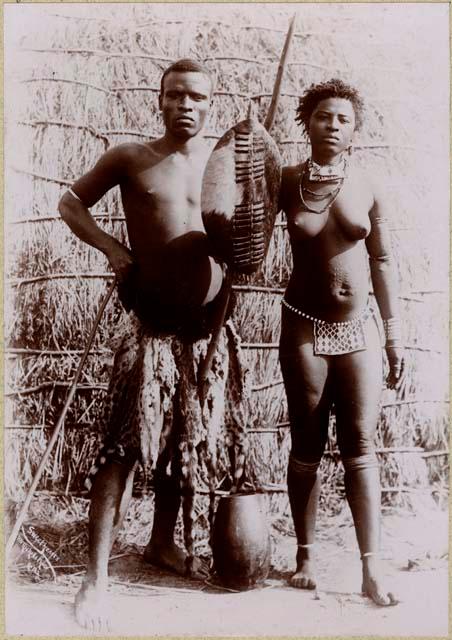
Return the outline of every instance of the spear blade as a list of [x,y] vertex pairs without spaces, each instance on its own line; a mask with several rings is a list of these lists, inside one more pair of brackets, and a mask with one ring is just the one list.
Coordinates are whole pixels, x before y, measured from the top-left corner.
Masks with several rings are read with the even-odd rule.
[[265,128],[269,133],[273,125],[279,100],[282,81],[283,76],[289,52],[295,26],[296,14],[294,14],[290,22],[279,64],[274,86],[269,110],[264,123]]

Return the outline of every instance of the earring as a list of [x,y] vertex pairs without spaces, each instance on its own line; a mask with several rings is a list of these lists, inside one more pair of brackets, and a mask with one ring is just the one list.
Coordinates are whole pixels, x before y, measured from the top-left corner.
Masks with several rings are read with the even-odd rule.
[[353,145],[351,142],[347,150],[347,151],[349,158],[353,153]]

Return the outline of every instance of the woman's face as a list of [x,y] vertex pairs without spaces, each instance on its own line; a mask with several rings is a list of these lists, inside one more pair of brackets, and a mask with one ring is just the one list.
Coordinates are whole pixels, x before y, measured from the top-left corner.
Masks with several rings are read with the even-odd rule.
[[349,100],[341,98],[328,98],[319,102],[312,113],[309,123],[309,128],[308,133],[313,151],[313,155],[323,158],[330,158],[338,155],[348,148],[351,143],[355,129],[355,115],[353,105]]

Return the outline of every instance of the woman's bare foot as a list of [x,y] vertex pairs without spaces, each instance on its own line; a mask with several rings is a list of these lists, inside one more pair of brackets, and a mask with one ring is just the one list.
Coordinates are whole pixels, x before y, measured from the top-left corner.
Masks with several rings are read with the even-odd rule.
[[83,627],[94,632],[105,632],[110,631],[110,613],[107,594],[107,585],[94,585],[86,578],[75,598],[74,607],[75,605],[75,617],[78,623]]
[[362,591],[363,595],[371,598],[374,603],[380,606],[395,606],[399,601],[392,592],[387,592],[383,585],[376,557],[371,558],[363,558],[363,574]]
[[[151,541],[147,546],[143,555],[145,561],[156,566],[176,573],[183,576],[187,575],[187,564],[186,566],[187,553],[173,542],[170,544],[158,544]],[[195,579],[202,580],[206,579],[209,575],[209,568],[207,563],[199,558],[195,557],[193,561],[192,569],[190,573],[190,577]]]
[[297,566],[296,571],[289,580],[289,584],[295,588],[304,589],[309,589],[311,590],[316,589],[315,568],[315,564],[312,555],[312,551],[305,548],[298,548],[297,555]]

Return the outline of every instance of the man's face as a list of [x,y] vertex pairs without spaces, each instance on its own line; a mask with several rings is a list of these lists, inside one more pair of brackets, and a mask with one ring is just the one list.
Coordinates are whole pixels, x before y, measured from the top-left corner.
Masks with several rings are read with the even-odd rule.
[[318,103],[311,116],[309,123],[309,129],[308,133],[313,151],[321,155],[330,156],[334,156],[345,150],[350,146],[353,136],[355,128],[355,115],[353,105],[349,100],[341,98],[330,98],[322,100]]
[[198,72],[175,72],[171,71],[164,79],[163,93],[159,97],[159,104],[166,130],[176,137],[186,139],[196,136],[203,128],[210,106],[212,88],[210,79],[205,74]]

